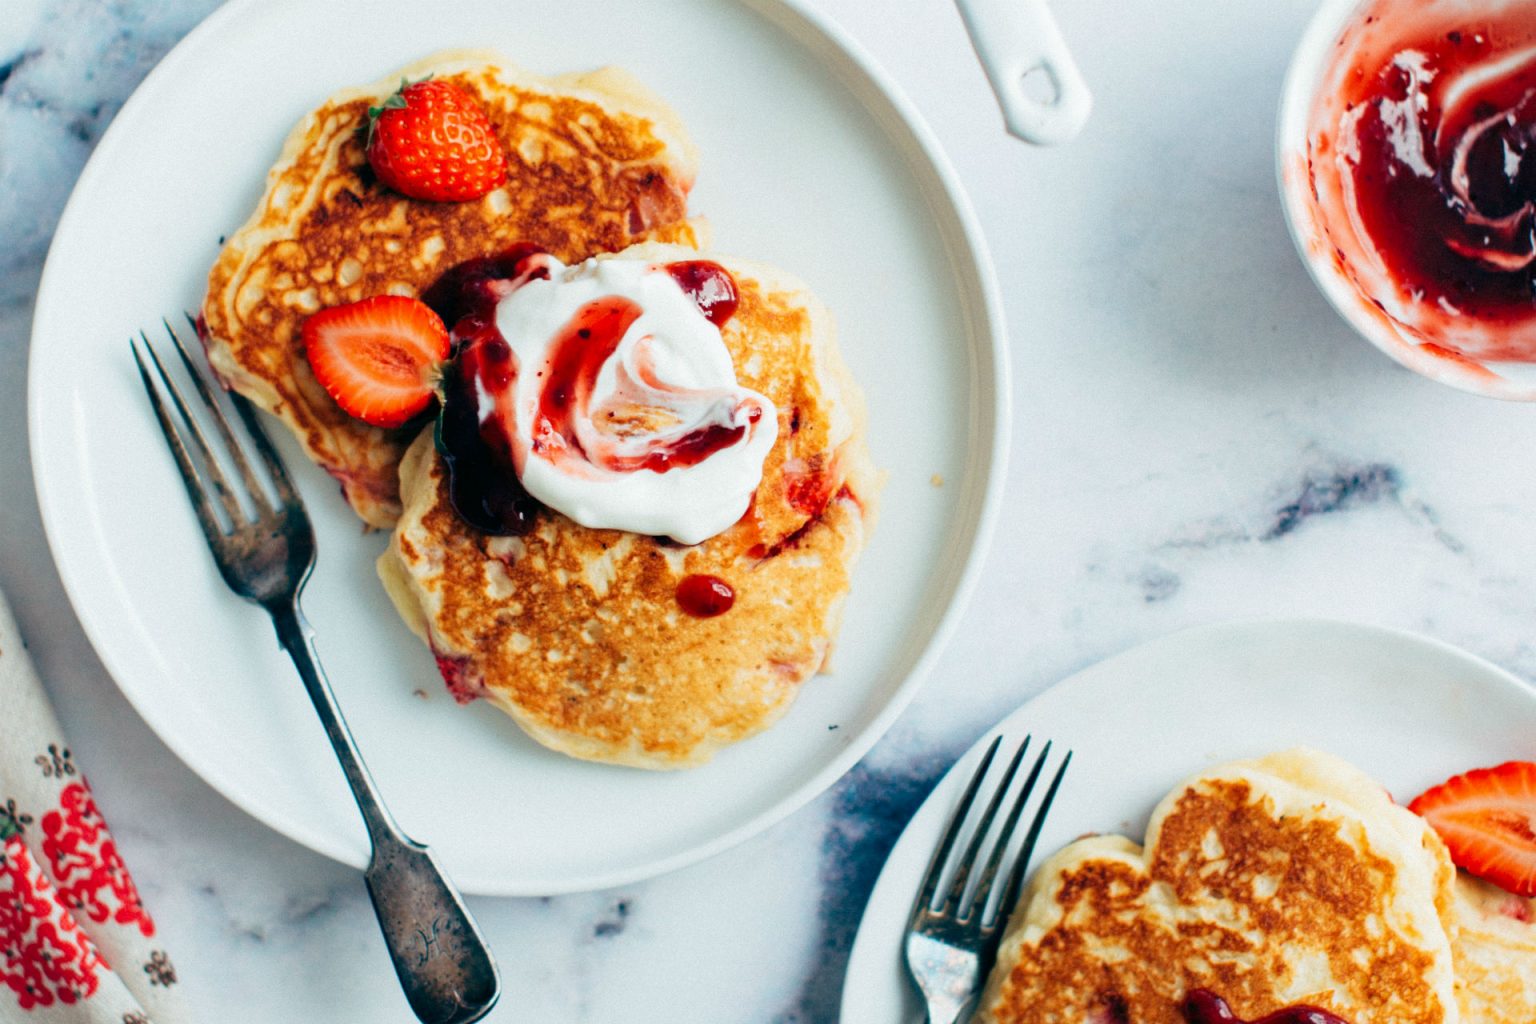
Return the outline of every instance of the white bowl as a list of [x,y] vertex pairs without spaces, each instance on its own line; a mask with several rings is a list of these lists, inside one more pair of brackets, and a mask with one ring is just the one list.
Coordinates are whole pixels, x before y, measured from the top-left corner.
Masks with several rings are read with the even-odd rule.
[[1315,103],[1335,68],[1354,51],[1354,30],[1360,27],[1368,7],[1373,13],[1399,6],[1420,18],[1435,8],[1483,15],[1520,0],[1323,0],[1305,31],[1293,57],[1283,88],[1277,131],[1277,168],[1286,221],[1308,271],[1330,302],[1357,331],[1400,364],[1431,379],[1476,394],[1510,400],[1536,401],[1536,363],[1480,360],[1425,346],[1424,341],[1387,314],[1343,266],[1347,259],[1336,248],[1328,217],[1314,192],[1308,161],[1309,129]]

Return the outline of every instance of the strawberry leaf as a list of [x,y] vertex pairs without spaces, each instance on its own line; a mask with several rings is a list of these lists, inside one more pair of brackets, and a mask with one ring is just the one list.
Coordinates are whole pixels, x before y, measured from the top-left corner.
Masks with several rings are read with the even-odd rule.
[[411,86],[431,79],[433,75],[429,74],[413,81],[402,76],[400,86],[378,106],[370,106],[367,110],[368,125],[365,146],[371,145],[376,131],[379,118],[388,110],[402,110],[407,108],[408,103],[404,95],[405,90]]

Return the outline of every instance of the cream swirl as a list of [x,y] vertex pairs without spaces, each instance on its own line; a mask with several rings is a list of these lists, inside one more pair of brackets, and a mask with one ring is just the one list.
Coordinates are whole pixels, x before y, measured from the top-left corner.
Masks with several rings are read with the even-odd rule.
[[664,265],[625,259],[595,259],[569,267],[547,256],[548,279],[530,279],[498,302],[494,323],[511,350],[515,373],[509,395],[495,396],[479,391],[480,419],[499,416],[509,437],[514,466],[523,487],[537,500],[585,526],[667,536],[683,544],[696,544],[727,529],[744,514],[761,479],[763,462],[777,436],[777,412],[767,397],[739,385],[721,333]]

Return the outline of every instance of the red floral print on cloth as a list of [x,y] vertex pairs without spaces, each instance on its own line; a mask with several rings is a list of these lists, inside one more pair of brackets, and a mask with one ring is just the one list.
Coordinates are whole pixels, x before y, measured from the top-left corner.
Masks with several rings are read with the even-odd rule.
[[54,985],[54,993],[62,1003],[72,1004],[95,993],[99,981],[97,971],[104,966],[98,953],[74,920],[65,910],[58,921],[43,922],[35,929],[33,942],[29,944],[25,955],[28,961],[41,965],[43,976]]
[[0,841],[0,985],[10,989],[22,1010],[51,1006],[57,1003],[73,1004],[94,994],[99,984],[99,971],[105,966],[95,948],[68,910],[58,901],[50,881],[32,859],[18,832],[12,832]]
[[58,885],[57,898],[65,908],[98,924],[111,920],[119,925],[136,926],[145,938],[153,936],[156,928],[143,905],[133,881],[84,782],[71,782],[61,790],[59,809],[47,812],[42,819],[42,849]]
[[48,883],[32,860],[27,848],[18,836],[7,839],[0,851],[0,929],[23,928],[33,920],[47,917],[51,909],[47,891]]

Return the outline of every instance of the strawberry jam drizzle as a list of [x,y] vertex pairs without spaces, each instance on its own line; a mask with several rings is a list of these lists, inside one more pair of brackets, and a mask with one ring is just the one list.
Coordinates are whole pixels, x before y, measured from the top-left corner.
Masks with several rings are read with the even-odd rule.
[[716,327],[720,327],[733,316],[739,306],[739,298],[733,278],[723,267],[711,261],[702,260],[672,261],[665,268],[687,295],[693,300],[700,310]]
[[1326,1010],[1308,1005],[1297,1005],[1284,1008],[1250,1022],[1237,1017],[1223,998],[1207,990],[1195,989],[1188,993],[1182,1005],[1183,1014],[1188,1024],[1350,1024],[1342,1018]]
[[[512,351],[495,324],[498,301],[527,281],[548,277],[548,268],[537,259],[547,251],[521,242],[494,256],[471,259],[449,269],[421,297],[453,327],[454,361],[444,365],[444,399],[435,439],[448,473],[450,500],[466,523],[490,535],[521,535],[532,531],[542,505],[521,486],[516,473],[511,440],[503,419],[517,370]],[[627,298],[611,296],[588,303],[573,318],[552,347],[533,443],[534,453],[556,459],[564,450],[582,454],[572,417],[583,416],[600,372],[642,310]],[[691,466],[740,441],[747,427],[712,423],[636,457],[613,459],[607,468],[619,471],[648,470],[659,473]],[[733,279],[723,267],[710,261],[692,260],[667,263],[664,268],[712,323],[720,327],[734,314],[740,302]],[[497,411],[480,420],[481,395],[491,399]],[[762,413],[753,409],[753,423]]]
[[586,417],[589,400],[602,367],[612,357],[627,331],[644,311],[636,303],[618,296],[609,296],[588,303],[577,311],[553,345],[544,386],[540,394],[539,420],[534,432],[533,451],[554,462],[564,450],[581,451],[572,421],[573,415]]
[[549,275],[548,267],[532,257],[547,255],[546,250],[532,243],[520,242],[493,256],[472,258],[450,268],[422,293],[421,300],[439,314],[445,324],[455,325],[464,317],[474,314],[493,319],[496,303],[522,280],[547,279]]
[[442,383],[444,398],[437,425],[436,444],[448,474],[450,502],[469,526],[489,535],[523,535],[532,531],[542,505],[523,488],[516,474],[509,436],[495,415],[482,422],[478,418],[480,392],[499,398],[509,396],[515,372],[512,352],[492,320],[473,313],[461,320],[454,330],[455,344],[461,346],[457,360],[445,365]]
[[676,589],[676,600],[685,613],[698,618],[709,618],[723,614],[731,609],[735,600],[735,592],[727,582],[717,576],[702,574],[693,574],[682,578]]
[[[611,359],[628,330],[643,312],[634,302],[614,295],[587,303],[576,314],[553,345],[546,382],[540,396],[539,419],[534,438],[534,452],[555,462],[568,450],[589,458],[576,436],[575,421],[588,419],[590,399],[604,365]],[[748,428],[714,422],[663,444],[655,444],[642,456],[607,455],[600,461],[603,468],[621,473],[644,469],[659,473],[695,465],[717,452],[740,442]],[[754,424],[762,413],[754,407],[749,416]],[[650,378],[652,386],[661,383]]]
[[823,522],[834,501],[849,501],[860,507],[861,515],[863,511],[862,505],[847,485],[844,485],[817,510],[797,528],[771,545],[761,541],[751,546],[747,551],[748,557],[761,561],[776,557],[785,551],[796,548],[814,527]]
[[509,439],[494,417],[483,423],[478,420],[479,392],[498,397],[510,394],[515,371],[511,351],[494,323],[497,302],[518,284],[548,275],[548,268],[538,259],[546,250],[528,243],[519,243],[494,256],[471,259],[449,269],[423,293],[422,299],[453,327],[451,334],[453,361],[443,365],[443,401],[436,428],[435,442],[448,474],[450,502],[463,520],[478,530],[491,535],[524,535],[532,530],[541,505],[522,487],[515,473]]
[[[697,464],[716,452],[737,444],[745,434],[746,427],[711,424],[666,446],[657,448],[638,460],[625,460],[621,465],[626,469],[647,469],[659,474],[675,468],[684,468]],[[761,416],[760,411],[755,408],[748,415],[754,424]]]
[[786,470],[785,477],[789,505],[804,516],[817,516],[832,498],[831,487],[835,481],[833,475],[816,462],[799,473]]

